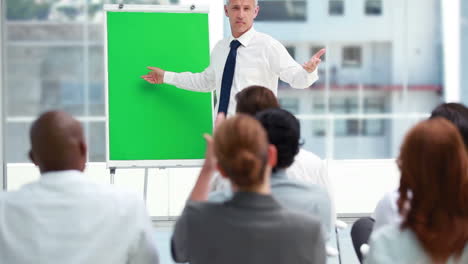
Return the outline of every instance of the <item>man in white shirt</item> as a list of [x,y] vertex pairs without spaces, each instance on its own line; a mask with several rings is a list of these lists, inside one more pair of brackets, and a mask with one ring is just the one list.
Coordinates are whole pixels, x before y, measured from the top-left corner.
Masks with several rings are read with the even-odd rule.
[[229,115],[235,114],[236,104],[235,95],[244,88],[253,85],[261,85],[267,87],[277,94],[278,78],[297,88],[306,88],[313,84],[318,79],[317,66],[320,62],[320,57],[325,53],[325,49],[320,50],[301,66],[290,56],[282,44],[268,35],[256,31],[253,27],[253,21],[260,10],[256,0],[228,0],[225,6],[225,14],[229,19],[232,35],[218,42],[212,51],[210,65],[202,73],[193,73],[189,72],[177,73],[166,71],[156,67],[147,67],[152,71],[141,77],[152,84],[168,83],[183,89],[202,92],[208,92],[216,90],[217,100],[216,112],[223,112]]
[[97,184],[87,180],[83,172],[85,168],[87,148],[80,123],[66,113],[54,111],[43,114],[32,126],[30,135],[31,143],[30,159],[40,168],[41,176],[38,181],[28,184],[16,191],[3,193],[0,197],[0,263],[13,263],[17,264],[36,263],[100,264],[107,263],[159,263],[158,256],[153,237],[152,227],[143,202],[137,195],[125,192],[104,184]]

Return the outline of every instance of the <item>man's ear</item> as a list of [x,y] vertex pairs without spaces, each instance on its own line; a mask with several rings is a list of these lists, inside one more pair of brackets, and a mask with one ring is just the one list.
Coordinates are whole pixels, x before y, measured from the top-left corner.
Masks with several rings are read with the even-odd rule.
[[273,168],[277,165],[277,150],[275,146],[271,144],[270,144],[268,148],[268,162],[267,162],[270,167]]
[[222,177],[223,178],[228,179],[228,176],[225,171],[219,164],[218,162],[217,164],[217,169],[220,173]]
[[228,6],[226,5],[224,5],[224,9],[226,17],[230,17],[228,15]]
[[255,19],[257,16],[259,12],[260,6],[259,8],[258,4],[254,10],[254,14],[253,18]]

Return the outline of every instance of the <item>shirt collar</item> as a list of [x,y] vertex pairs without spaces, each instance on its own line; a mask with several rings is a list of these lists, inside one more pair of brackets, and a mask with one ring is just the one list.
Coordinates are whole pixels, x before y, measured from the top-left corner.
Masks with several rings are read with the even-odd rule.
[[[238,38],[237,39],[243,46],[247,47],[253,38],[256,32],[256,31],[253,26],[248,30],[248,31],[243,34]],[[235,38],[231,35],[229,39],[229,43],[231,43]]]
[[43,173],[41,175],[40,181],[45,182],[52,182],[60,180],[60,181],[70,179],[82,179],[84,176],[83,172],[76,170],[64,170],[60,171],[51,171]]
[[234,193],[234,195],[231,200],[225,202],[226,205],[230,205],[235,207],[239,207],[257,209],[272,209],[281,208],[278,202],[270,195],[265,195],[253,192],[239,191]]
[[286,179],[288,178],[286,173],[286,169],[278,169],[277,171],[271,174],[271,178],[274,179]]

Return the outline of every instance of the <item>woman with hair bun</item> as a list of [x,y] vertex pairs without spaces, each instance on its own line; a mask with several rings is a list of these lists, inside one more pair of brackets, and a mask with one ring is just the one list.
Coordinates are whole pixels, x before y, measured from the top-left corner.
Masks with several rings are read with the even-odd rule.
[[[269,144],[266,133],[259,122],[249,116],[240,114],[224,121],[217,127],[213,139],[206,135],[207,145],[206,159],[198,179],[182,214],[176,224],[172,240],[172,254],[175,262],[236,264],[265,263],[273,264],[288,263],[326,263],[324,242],[319,221],[311,216],[286,210],[272,197],[269,184],[271,172],[277,161],[275,146]],[[211,178],[216,168],[230,181],[235,192],[231,199],[223,203],[206,202]]]

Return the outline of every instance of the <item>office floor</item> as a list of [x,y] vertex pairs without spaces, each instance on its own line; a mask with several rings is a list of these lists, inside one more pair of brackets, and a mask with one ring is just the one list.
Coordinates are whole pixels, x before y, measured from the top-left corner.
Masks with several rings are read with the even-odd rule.
[[[335,237],[332,237],[332,241],[329,242],[337,248],[339,247],[340,255],[336,257],[329,257],[326,264],[360,264],[355,254],[352,244],[350,236],[350,225],[346,228],[338,231]],[[172,232],[172,222],[167,222],[165,223],[159,223],[155,224],[155,236],[160,256],[160,264],[170,264],[174,263],[171,257],[170,250],[170,240]]]

